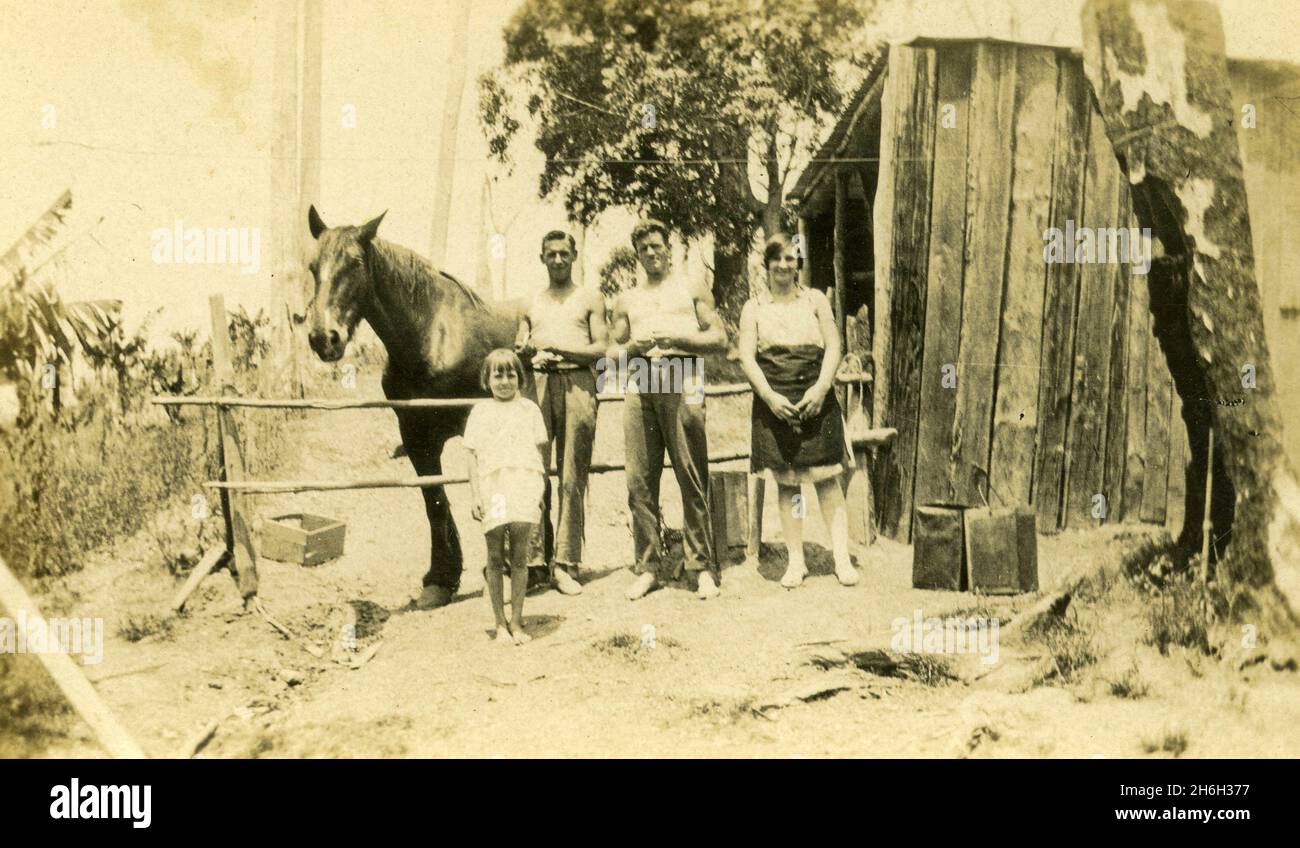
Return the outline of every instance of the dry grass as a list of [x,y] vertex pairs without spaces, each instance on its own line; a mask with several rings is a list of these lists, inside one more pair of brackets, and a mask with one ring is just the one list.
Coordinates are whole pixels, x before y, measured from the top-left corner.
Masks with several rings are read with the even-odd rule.
[[60,691],[44,670],[36,656],[0,653],[0,759],[33,756],[44,750],[51,743],[66,736],[72,715],[71,709]]
[[1155,738],[1144,738],[1141,744],[1143,752],[1147,754],[1167,753],[1176,758],[1185,753],[1189,746],[1187,732],[1180,730],[1170,730]]
[[652,643],[644,639],[640,634],[620,633],[593,642],[592,647],[598,654],[632,664],[642,664],[657,651],[681,648],[681,643],[670,637],[655,636]]
[[994,607],[986,603],[980,603],[959,608],[944,614],[944,619],[955,619],[983,621],[990,625],[996,621],[1000,627],[1006,626],[1019,611],[1019,607],[1024,605],[1023,601],[1019,603],[1012,601],[1003,606]]
[[117,627],[117,634],[128,642],[134,643],[153,636],[166,639],[172,635],[174,619],[150,613],[126,615]]
[[1080,623],[1078,611],[1071,607],[1062,618],[1049,620],[1025,635],[1041,644],[1047,649],[1052,664],[1047,671],[1034,682],[1040,685],[1052,680],[1068,683],[1077,681],[1083,671],[1097,662],[1093,636],[1088,628]]
[[1149,687],[1135,666],[1128,669],[1120,676],[1107,682],[1110,694],[1120,699],[1138,700],[1146,697],[1149,692]]
[[734,724],[760,714],[756,699],[751,696],[742,698],[704,699],[693,701],[690,706],[689,713],[692,717],[701,718],[720,724]]
[[899,672],[896,676],[912,679],[927,686],[941,686],[958,679],[957,675],[953,672],[949,661],[941,657],[928,654],[904,654],[900,661]]
[[1189,572],[1167,580],[1162,591],[1148,601],[1146,641],[1157,648],[1163,654],[1167,655],[1171,646],[1179,646],[1194,649],[1206,655],[1213,653],[1209,638],[1207,608],[1206,601],[1199,585]]
[[49,423],[0,434],[0,522],[6,531],[0,539],[0,553],[17,573],[40,577],[80,570],[83,557],[92,550],[141,529],[154,512],[200,491],[198,483],[203,473],[203,431],[191,422],[123,427],[112,421],[102,421],[73,432]]

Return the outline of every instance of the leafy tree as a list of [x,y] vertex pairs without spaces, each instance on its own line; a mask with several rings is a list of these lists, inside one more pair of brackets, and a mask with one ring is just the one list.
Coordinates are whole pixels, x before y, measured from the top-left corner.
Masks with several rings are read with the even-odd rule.
[[147,329],[152,319],[161,311],[160,307],[148,314],[134,334],[128,333],[120,312],[110,315],[108,325],[95,347],[86,350],[88,358],[96,370],[108,370],[113,376],[117,390],[119,410],[123,416],[131,409],[131,398],[136,395],[138,377],[148,358]]
[[612,250],[607,259],[599,268],[600,290],[607,297],[612,297],[625,290],[635,287],[637,279],[636,271],[638,263],[635,252],[627,245],[619,245]]
[[267,359],[271,351],[270,332],[271,334],[270,318],[260,307],[255,316],[250,316],[242,305],[229,314],[228,325],[232,364],[235,370],[242,373],[252,371]]
[[728,312],[747,294],[743,281],[746,258],[757,226],[767,236],[786,227],[785,190],[793,168],[806,159],[869,58],[864,29],[868,3],[861,0],[528,0],[505,29],[506,62],[480,80],[480,114],[493,155],[508,165],[511,140],[526,126],[519,99],[535,131],[535,145],[547,157],[538,188],[542,197],[561,196],[572,219],[588,225],[609,207],[631,207],[664,220],[686,240],[714,236],[714,293]]

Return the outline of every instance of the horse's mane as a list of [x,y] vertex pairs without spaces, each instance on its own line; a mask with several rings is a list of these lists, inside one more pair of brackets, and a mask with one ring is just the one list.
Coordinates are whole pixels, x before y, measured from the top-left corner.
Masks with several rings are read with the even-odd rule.
[[370,245],[384,260],[387,282],[400,284],[405,294],[420,297],[426,296],[436,285],[439,275],[449,281],[467,297],[474,308],[490,312],[489,304],[473,289],[445,271],[435,270],[429,260],[406,247],[375,238]]

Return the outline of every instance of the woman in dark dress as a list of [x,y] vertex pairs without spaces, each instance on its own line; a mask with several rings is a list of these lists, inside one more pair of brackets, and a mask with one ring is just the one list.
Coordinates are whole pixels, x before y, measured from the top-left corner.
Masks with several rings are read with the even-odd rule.
[[802,483],[813,483],[830,536],[837,578],[846,587],[859,581],[849,555],[847,514],[840,480],[846,455],[842,414],[832,386],[841,355],[841,346],[831,307],[824,293],[800,286],[797,276],[802,264],[789,237],[780,233],[767,240],[764,251],[768,291],[747,301],[741,314],[739,339],[740,363],[753,389],[751,471],[771,473],[777,485],[780,519],[789,554],[789,566],[781,582],[786,588],[798,588],[807,573],[802,543],[805,508],[801,493]]

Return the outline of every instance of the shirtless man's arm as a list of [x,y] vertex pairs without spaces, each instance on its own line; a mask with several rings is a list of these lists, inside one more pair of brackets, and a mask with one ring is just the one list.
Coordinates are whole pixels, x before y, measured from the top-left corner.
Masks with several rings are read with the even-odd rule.
[[612,360],[618,360],[621,353],[625,352],[628,357],[643,356],[653,345],[652,339],[631,340],[631,329],[626,298],[624,293],[620,293],[616,298],[612,313],[612,321],[608,335],[610,342],[606,355]]

